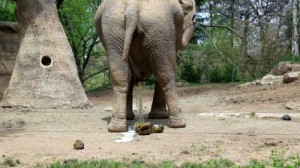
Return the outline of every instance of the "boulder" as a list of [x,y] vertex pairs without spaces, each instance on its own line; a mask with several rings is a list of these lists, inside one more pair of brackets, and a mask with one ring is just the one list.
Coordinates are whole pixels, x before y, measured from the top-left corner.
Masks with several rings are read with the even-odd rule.
[[281,75],[283,75],[290,72],[300,71],[300,64],[296,64],[288,62],[280,62],[277,66],[272,69],[269,74],[276,75],[276,76]]
[[289,72],[291,73],[286,73],[283,77],[283,83],[286,84],[293,82],[296,80],[298,80],[300,77],[300,72]]

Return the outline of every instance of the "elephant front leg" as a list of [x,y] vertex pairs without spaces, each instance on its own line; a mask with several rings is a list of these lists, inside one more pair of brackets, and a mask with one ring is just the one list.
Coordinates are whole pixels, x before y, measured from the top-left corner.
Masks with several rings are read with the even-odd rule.
[[155,89],[151,111],[148,115],[148,118],[151,119],[167,119],[169,117],[169,113],[166,107],[167,105],[165,97],[165,93],[164,92],[161,88],[157,82],[155,85]]

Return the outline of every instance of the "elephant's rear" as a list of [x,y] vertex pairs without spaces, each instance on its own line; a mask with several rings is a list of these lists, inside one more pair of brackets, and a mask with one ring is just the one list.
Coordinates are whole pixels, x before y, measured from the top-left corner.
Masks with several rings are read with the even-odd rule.
[[[124,16],[126,3],[129,0],[106,0],[101,3],[101,4],[98,9],[95,17],[96,29],[97,33],[100,38],[102,43],[106,49],[107,51],[111,46],[118,46],[122,43],[123,46],[123,42],[125,30],[124,25],[125,20]],[[112,43],[116,44],[112,45]],[[122,51],[121,49],[120,47],[120,51]]]
[[[163,1],[159,0],[154,0],[150,1],[140,1],[139,24],[140,29],[139,32],[143,32],[144,36],[142,45],[146,55],[145,58],[147,59],[146,62],[150,64],[149,66],[154,74],[160,72],[171,72],[175,70],[176,64],[176,52],[177,38],[181,38],[182,33],[177,37],[177,31],[176,22],[182,23],[183,17],[183,13],[179,4],[177,0],[167,0]],[[179,16],[176,18],[177,14]]]

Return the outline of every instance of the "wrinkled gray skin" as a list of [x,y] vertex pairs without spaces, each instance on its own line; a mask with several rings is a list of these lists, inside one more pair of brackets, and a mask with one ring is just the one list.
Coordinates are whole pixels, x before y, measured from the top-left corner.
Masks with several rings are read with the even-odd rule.
[[[153,74],[157,80],[155,88],[155,92],[151,111],[148,116],[150,118],[169,118],[168,126],[174,128],[181,128],[187,126],[182,116],[175,84],[176,52],[186,46],[191,38],[194,27],[194,16],[196,12],[195,4],[194,0],[104,0],[98,9],[96,16],[96,24],[97,32],[108,54],[109,65],[114,91],[114,97],[112,117],[107,130],[114,132],[122,132],[127,130],[126,119],[130,119],[134,118],[132,111],[132,93],[134,82],[140,81],[149,75]],[[168,111],[166,108],[167,103]]]

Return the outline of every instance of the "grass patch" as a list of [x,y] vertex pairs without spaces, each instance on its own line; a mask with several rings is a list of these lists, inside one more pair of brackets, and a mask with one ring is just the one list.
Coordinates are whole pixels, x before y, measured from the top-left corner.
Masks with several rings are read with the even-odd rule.
[[14,158],[10,157],[5,157],[4,155],[4,160],[3,165],[6,166],[13,167],[19,165],[21,163],[19,159],[14,160]]
[[300,168],[300,154],[292,157],[285,158],[281,152],[276,151],[272,151],[269,161],[263,161],[252,159],[248,164],[244,165],[239,165],[227,159],[214,159],[199,163],[195,163],[189,162],[184,163],[179,166],[172,161],[165,161],[158,163],[147,163],[143,161],[137,160],[129,162],[130,161],[123,161],[101,160],[90,160],[86,161],[74,160],[69,160],[62,162],[57,161],[46,167],[51,168]]
[[123,162],[107,160],[91,160],[87,161],[73,160],[66,160],[68,161],[61,162],[57,161],[48,166],[48,168],[162,168],[160,167],[167,168],[173,168],[177,166],[172,162],[170,161],[165,161],[158,164],[145,163],[144,161],[138,161],[138,160],[130,162]]

